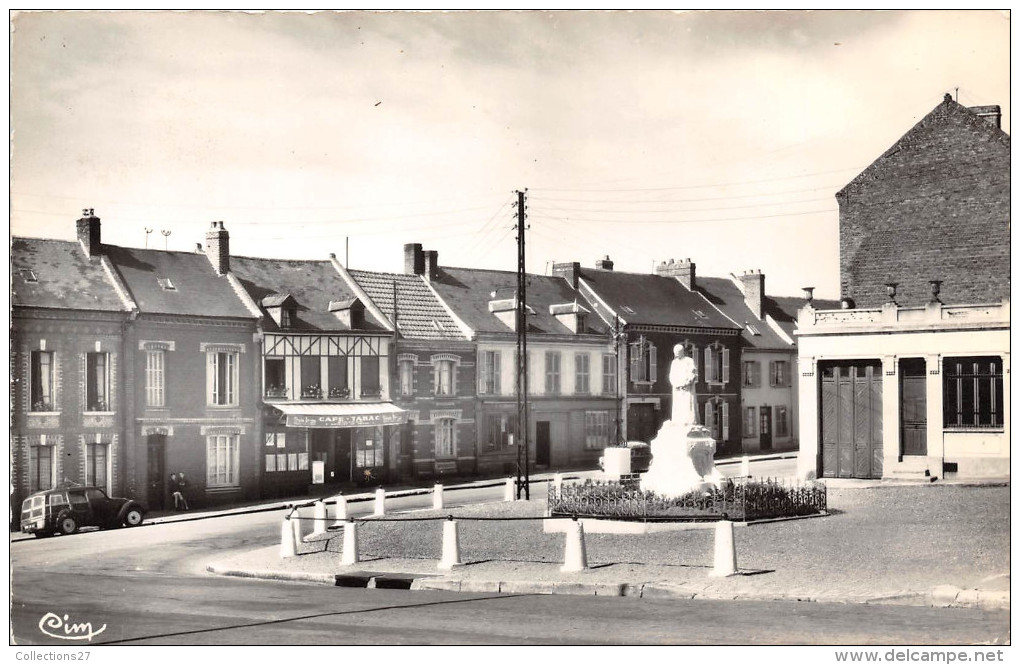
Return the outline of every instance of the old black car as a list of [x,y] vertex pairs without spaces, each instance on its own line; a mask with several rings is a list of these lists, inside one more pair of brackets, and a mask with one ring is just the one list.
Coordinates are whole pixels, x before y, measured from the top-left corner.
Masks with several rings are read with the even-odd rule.
[[76,486],[72,487],[60,487],[32,494],[23,501],[21,515],[21,532],[32,533],[37,537],[45,537],[56,534],[73,534],[82,527],[91,526],[102,528],[113,528],[123,526],[136,526],[142,523],[146,510],[132,499],[108,497],[102,489],[96,487]]

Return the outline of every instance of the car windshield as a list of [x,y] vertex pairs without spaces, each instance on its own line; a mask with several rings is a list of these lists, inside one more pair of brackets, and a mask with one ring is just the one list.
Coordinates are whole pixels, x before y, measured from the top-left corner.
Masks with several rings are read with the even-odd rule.
[[90,488],[85,491],[85,494],[89,502],[93,503],[100,502],[107,500],[107,497],[103,491],[95,488]]

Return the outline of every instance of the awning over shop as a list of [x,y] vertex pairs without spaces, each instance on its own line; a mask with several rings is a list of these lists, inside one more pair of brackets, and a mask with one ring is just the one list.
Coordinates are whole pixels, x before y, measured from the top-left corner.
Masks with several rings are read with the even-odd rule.
[[405,424],[408,419],[408,412],[390,403],[317,404],[299,403],[282,403],[272,405],[286,415],[286,426],[291,427],[316,428],[353,428],[371,426]]

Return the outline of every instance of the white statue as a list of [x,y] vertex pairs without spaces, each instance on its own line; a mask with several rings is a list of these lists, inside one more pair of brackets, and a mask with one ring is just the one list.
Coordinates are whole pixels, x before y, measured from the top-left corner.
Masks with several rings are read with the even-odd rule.
[[697,424],[697,404],[695,386],[697,379],[697,368],[694,360],[686,355],[683,345],[677,344],[674,348],[675,357],[671,364],[669,378],[672,387],[671,396],[672,418],[664,422],[658,433],[651,443],[652,461],[648,472],[641,477],[641,489],[653,491],[665,496],[679,496],[694,490],[704,490],[721,485],[722,477],[714,464],[715,442],[706,428]]

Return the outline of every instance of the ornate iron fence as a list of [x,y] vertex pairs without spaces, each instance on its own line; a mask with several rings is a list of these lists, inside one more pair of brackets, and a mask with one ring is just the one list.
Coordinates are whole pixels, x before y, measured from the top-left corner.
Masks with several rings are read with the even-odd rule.
[[642,491],[634,482],[586,481],[582,484],[564,485],[557,491],[555,487],[550,487],[548,502],[549,515],[621,519],[643,521],[686,521],[727,519],[741,521],[797,516],[824,513],[827,508],[827,496],[825,484],[817,481],[798,481],[782,479],[740,480],[736,481],[726,480],[721,488],[691,492],[671,499],[649,491]]

